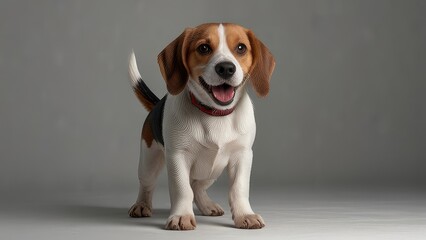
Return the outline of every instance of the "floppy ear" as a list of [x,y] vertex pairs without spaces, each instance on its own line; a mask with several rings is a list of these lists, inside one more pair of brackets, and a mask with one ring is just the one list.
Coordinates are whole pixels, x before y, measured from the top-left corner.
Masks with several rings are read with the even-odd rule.
[[269,84],[275,65],[275,60],[273,56],[267,48],[261,41],[257,39],[253,32],[249,30],[247,34],[252,48],[253,62],[252,66],[249,72],[250,76],[250,80],[253,87],[259,96],[264,96],[268,95],[269,91]]
[[184,88],[188,80],[189,75],[186,66],[187,38],[192,29],[186,29],[183,33],[167,46],[165,48],[158,56],[158,62],[162,76],[166,82],[167,88],[169,93],[173,95],[179,94]]

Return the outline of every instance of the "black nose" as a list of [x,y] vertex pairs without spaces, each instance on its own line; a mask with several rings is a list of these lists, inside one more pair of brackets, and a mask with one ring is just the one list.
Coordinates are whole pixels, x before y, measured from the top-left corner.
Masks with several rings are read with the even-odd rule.
[[228,79],[231,77],[232,77],[236,70],[236,66],[231,62],[220,62],[215,66],[215,70],[218,75],[224,79]]

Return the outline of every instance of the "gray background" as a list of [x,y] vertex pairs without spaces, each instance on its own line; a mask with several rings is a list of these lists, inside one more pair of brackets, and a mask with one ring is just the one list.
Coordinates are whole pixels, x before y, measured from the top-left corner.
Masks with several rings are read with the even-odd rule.
[[[135,50],[142,75],[154,92],[161,96],[166,92],[156,61],[156,55],[186,27],[206,22],[235,22],[252,29],[274,54],[277,62],[269,97],[260,100],[253,94],[258,130],[254,151],[254,163],[252,182],[255,187],[284,186],[332,187],[336,186],[421,187],[426,183],[426,69],[426,1],[176,1],[27,1],[1,0],[0,5],[0,150],[1,156],[0,179],[0,192],[3,197],[31,191],[35,195],[58,192],[137,190],[137,169],[140,129],[147,112],[142,108],[130,88],[127,73],[127,59],[131,49]],[[165,184],[165,173],[160,181]]]

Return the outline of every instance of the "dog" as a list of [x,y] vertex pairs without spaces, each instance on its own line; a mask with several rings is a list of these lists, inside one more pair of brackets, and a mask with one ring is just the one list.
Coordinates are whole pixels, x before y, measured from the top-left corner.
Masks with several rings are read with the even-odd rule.
[[266,96],[269,92],[269,84],[275,65],[274,57],[263,43],[256,37],[252,31],[235,24],[227,23],[206,23],[193,28],[187,28],[158,55],[158,62],[162,76],[166,83],[168,93],[161,100],[149,89],[142,79],[138,69],[134,53],[130,55],[129,72],[133,89],[137,97],[149,113],[143,125],[141,136],[141,151],[138,172],[140,187],[136,202],[129,210],[130,217],[150,217],[152,213],[152,198],[156,180],[162,167],[167,164],[168,179],[171,208],[165,227],[169,230],[194,230],[196,225],[193,209],[193,201],[204,216],[220,216],[224,214],[224,209],[208,197],[207,190],[226,168],[230,178],[229,201],[233,220],[237,228],[250,229],[259,229],[266,225],[260,215],[254,213],[249,202],[249,185],[253,153],[252,146],[255,138],[256,128],[253,106],[246,90],[247,83],[251,84],[258,96]]

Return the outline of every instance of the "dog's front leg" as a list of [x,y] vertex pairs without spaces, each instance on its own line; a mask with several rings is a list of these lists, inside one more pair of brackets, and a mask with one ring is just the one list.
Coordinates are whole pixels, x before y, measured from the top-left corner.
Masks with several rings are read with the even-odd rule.
[[237,228],[252,229],[258,229],[264,227],[265,225],[264,221],[260,215],[254,213],[250,205],[249,200],[249,193],[250,177],[252,161],[253,154],[251,149],[241,151],[235,154],[231,160],[230,164],[228,167],[230,182],[229,201],[232,213],[232,217]]
[[196,225],[193,209],[193,199],[194,197],[192,189],[190,185],[190,164],[187,160],[187,157],[182,153],[177,153],[175,152],[170,154],[166,154],[170,198],[171,204],[171,212],[166,224],[166,229],[171,230],[191,230],[195,229]]

